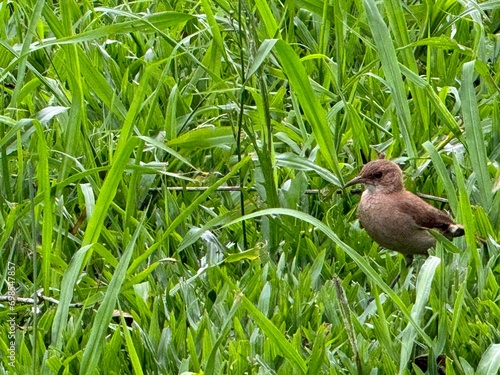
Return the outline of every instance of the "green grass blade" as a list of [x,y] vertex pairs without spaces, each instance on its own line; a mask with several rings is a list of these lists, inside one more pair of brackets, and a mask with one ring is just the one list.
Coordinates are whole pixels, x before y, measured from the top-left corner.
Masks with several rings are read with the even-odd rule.
[[249,66],[248,71],[246,75],[247,80],[259,69],[271,52],[275,45],[278,39],[267,39],[262,42],[257,51],[253,60]]
[[[384,3],[392,33],[394,37],[396,46],[400,48],[408,45],[410,41],[408,33],[409,29],[403,9],[403,4],[398,0],[389,0]],[[425,93],[421,90],[413,82],[409,82],[409,87],[415,102],[413,111],[420,117],[425,132],[429,129],[429,104],[425,97]],[[418,66],[412,49],[404,48],[401,52],[401,57],[404,65],[417,75],[418,73]]]
[[300,373],[305,374],[307,371],[306,363],[298,351],[294,347],[285,337],[283,333],[256,307],[248,300],[248,298],[241,294],[237,297],[241,299],[241,304],[247,311],[249,315],[257,324],[271,341],[277,346],[284,357],[288,359],[296,370]]
[[127,110],[124,105],[102,73],[95,67],[90,59],[82,48],[78,48],[78,58],[80,62],[80,71],[85,81],[93,83],[87,87],[97,95],[100,100],[102,100],[111,111],[122,120],[127,116]]
[[48,158],[47,144],[43,130],[41,125],[38,121],[34,121],[34,123],[38,137],[38,164],[37,169],[38,187],[39,191],[43,196],[43,213],[42,236],[42,245],[41,249],[42,261],[42,284],[45,295],[49,295],[50,282],[51,276],[51,266],[50,259],[52,251],[53,211],[53,203],[50,186],[50,178]]
[[100,235],[102,226],[107,215],[108,208],[111,204],[116,192],[118,185],[122,179],[122,172],[127,167],[130,156],[138,143],[138,139],[134,137],[127,140],[123,148],[116,153],[115,158],[102,187],[95,205],[95,215],[90,218],[85,235],[82,242],[82,246],[89,244],[95,243]]
[[479,202],[484,209],[488,212],[492,209],[491,205],[493,197],[491,190],[492,188],[492,182],[487,167],[488,161],[484,144],[485,141],[476,97],[474,87],[474,61],[464,63],[462,74],[462,83],[460,93],[462,101],[462,111],[465,129],[465,139],[472,166],[475,173],[479,192]]
[[282,153],[276,156],[276,161],[277,165],[303,171],[314,171],[320,176],[327,181],[339,187],[342,187],[342,185],[338,178],[331,172],[327,169],[323,168],[312,161],[294,153]]
[[239,298],[235,298],[234,302],[229,312],[227,313],[218,333],[219,337],[214,344],[206,363],[205,370],[205,374],[210,375],[217,374],[216,369],[215,362],[217,351],[219,350],[222,343],[227,337],[231,331],[231,323],[235,315],[239,309],[241,302]]
[[127,352],[130,357],[130,361],[134,370],[134,374],[139,375],[143,375],[143,366],[140,359],[136,349],[128,327],[124,318],[121,315],[121,325],[123,334],[125,338]]
[[141,222],[137,227],[132,237],[126,247],[122,255],[119,263],[114,272],[101,305],[97,311],[92,327],[89,339],[86,345],[80,367],[80,374],[93,374],[97,368],[101,357],[104,341],[116,302],[122,285],[126,277],[127,269],[131,260],[136,242],[145,220],[146,216],[144,216]]
[[81,270],[85,263],[85,259],[88,259],[91,252],[86,253],[90,248],[92,244],[96,243],[100,235],[104,221],[108,213],[108,209],[114,198],[118,185],[122,178],[122,173],[126,166],[131,153],[138,142],[138,138],[131,138],[125,145],[115,159],[111,168],[108,173],[101,190],[95,206],[95,213],[89,220],[85,234],[82,243],[81,249],[74,255],[68,268],[64,274],[62,281],[60,302],[57,308],[52,329],[52,345],[57,348],[61,348],[63,335],[67,322],[69,308],[73,295],[73,289]]
[[55,44],[74,44],[96,40],[102,38],[106,38],[110,35],[122,34],[126,33],[144,31],[146,32],[158,29],[160,30],[179,25],[194,19],[192,15],[175,12],[163,12],[142,16],[131,13],[114,10],[109,8],[95,7],[94,11],[101,11],[104,13],[118,13],[123,16],[134,18],[133,20],[115,23],[111,25],[104,26],[74,35],[61,38],[54,41],[48,40],[34,48],[43,48]]
[[464,311],[464,302],[465,292],[467,284],[465,283],[461,283],[460,287],[456,296],[454,305],[453,306],[453,314],[450,331],[451,331],[450,341],[449,343],[450,347],[453,347],[458,329],[459,324],[462,318],[462,314]]
[[338,167],[337,154],[332,139],[332,133],[328,125],[325,113],[314,93],[306,71],[297,55],[289,45],[283,41],[280,40],[275,43],[275,49],[285,72],[290,82],[292,89],[297,97],[312,128],[313,134],[320,148],[320,150],[328,166],[334,173],[340,181],[343,181]]
[[433,144],[427,140],[423,145],[423,146],[428,153],[437,172],[443,184],[446,191],[446,195],[450,206],[453,213],[457,214],[458,210],[458,198],[455,187],[452,181],[444,163]]
[[36,29],[42,12],[45,5],[45,0],[37,0],[34,7],[29,20],[28,29],[26,33],[22,44],[20,57],[18,64],[16,84],[12,94],[11,101],[9,107],[13,108],[17,108],[17,98],[22,88],[23,88],[26,74],[26,68],[28,61],[28,52],[33,39],[37,34]]
[[56,348],[62,348],[62,343],[63,333],[67,325],[67,323],[69,308],[73,295],[74,281],[76,281],[80,274],[82,265],[87,253],[93,245],[87,245],[81,247],[73,256],[64,274],[61,285],[61,294],[52,327],[52,345]]
[[[80,61],[78,57],[78,50],[76,45],[62,46],[67,60],[65,67],[65,72],[68,77],[69,90],[71,93],[71,106],[67,123],[65,135],[64,146],[66,155],[64,159],[59,177],[61,180],[66,178],[69,173],[70,166],[73,162],[72,157],[76,156],[78,149],[86,142],[81,142],[82,136],[82,129],[86,122],[84,107],[84,103],[83,84],[80,69]],[[73,26],[71,16],[71,3],[66,1],[61,3],[61,12],[65,35],[69,36],[73,35]]]
[[261,18],[264,23],[266,30],[266,34],[267,32],[266,38],[270,39],[276,37],[278,32],[279,32],[279,28],[277,23],[275,17],[272,12],[267,1],[263,0],[256,0],[255,5],[260,14]]
[[435,91],[433,87],[426,81],[418,75],[403,65],[399,65],[402,72],[406,78],[419,88],[424,91],[428,104],[436,113],[446,127],[458,138],[462,138],[462,132],[455,118],[446,105]]
[[475,272],[477,276],[477,286],[479,295],[483,295],[485,279],[481,258],[477,250],[476,241],[476,227],[475,216],[471,206],[470,197],[471,193],[467,190],[464,179],[463,172],[457,159],[456,155],[454,155],[454,163],[459,202],[459,209],[460,217],[464,226],[465,232],[465,238],[467,245],[468,252],[464,255],[466,260],[472,259],[472,264],[470,266],[469,272]]
[[372,32],[374,41],[377,47],[380,59],[387,83],[392,92],[395,109],[398,116],[399,127],[406,147],[406,151],[411,159],[416,158],[417,154],[415,147],[415,143],[413,139],[414,129],[413,129],[410,111],[400,69],[393,42],[388,29],[384,22],[375,2],[371,0],[363,0],[364,7],[370,28]]
[[[424,311],[428,301],[436,269],[441,260],[434,256],[430,256],[425,262],[419,272],[417,280],[416,289],[417,293],[415,301],[411,311],[411,315],[414,321],[419,325],[422,320]],[[417,332],[413,323],[409,323],[402,333],[401,342],[401,350],[399,374],[404,374],[409,362],[413,349]]]
[[215,46],[219,49],[219,51],[224,58],[227,59],[226,50],[224,47],[223,38],[218,24],[213,13],[211,4],[211,0],[201,0],[201,3],[205,12],[206,17],[211,30],[212,36],[213,37]]

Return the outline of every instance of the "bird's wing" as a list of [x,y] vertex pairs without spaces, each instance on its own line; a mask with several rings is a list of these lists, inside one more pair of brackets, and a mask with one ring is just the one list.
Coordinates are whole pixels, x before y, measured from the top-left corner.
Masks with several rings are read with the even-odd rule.
[[454,222],[450,216],[444,212],[432,206],[417,196],[411,193],[406,191],[407,196],[399,201],[399,209],[412,217],[418,227],[428,229],[436,229],[445,232],[450,225],[454,224]]

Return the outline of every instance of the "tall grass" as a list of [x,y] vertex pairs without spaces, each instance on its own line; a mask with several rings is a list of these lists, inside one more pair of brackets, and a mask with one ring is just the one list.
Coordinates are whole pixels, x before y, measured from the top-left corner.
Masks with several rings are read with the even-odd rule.
[[[444,362],[448,374],[494,374],[500,367],[499,253],[500,249],[500,124],[498,92],[500,10],[496,3],[367,1],[229,1],[52,2],[20,0],[0,3],[0,171],[0,260],[3,271],[0,333],[0,372],[13,374],[246,373],[311,374],[437,374]],[[440,208],[448,209],[466,229],[466,236],[451,243],[442,238],[428,259],[419,259],[408,269],[401,255],[378,248],[360,227],[354,215],[358,198],[341,190],[343,183],[379,152],[401,163],[409,190],[449,198]],[[392,290],[388,285],[399,272],[402,276]],[[7,354],[12,343],[16,347],[13,361]],[[7,298],[14,289],[17,300]]]

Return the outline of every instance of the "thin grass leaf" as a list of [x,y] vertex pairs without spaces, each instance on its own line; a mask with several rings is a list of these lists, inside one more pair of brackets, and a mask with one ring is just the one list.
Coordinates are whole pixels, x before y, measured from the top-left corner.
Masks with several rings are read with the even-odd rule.
[[452,212],[456,214],[458,211],[458,198],[456,193],[456,189],[451,179],[443,161],[433,144],[427,141],[422,145],[428,153],[439,176],[444,186],[450,207],[451,207]]
[[455,302],[453,306],[453,313],[450,331],[451,331],[450,338],[450,346],[453,347],[456,337],[458,330],[458,326],[461,320],[464,306],[465,294],[467,284],[463,282],[461,284],[455,299]]
[[84,184],[80,184],[79,187],[84,199],[85,205],[86,214],[88,218],[92,217],[94,213],[95,207],[95,195],[93,190],[91,186],[91,184],[86,183]]
[[[438,257],[430,256],[425,262],[419,272],[416,285],[416,289],[417,293],[415,303],[412,308],[411,313],[413,320],[416,324],[420,324],[426,306],[429,298],[432,283],[435,273],[437,267],[441,261]],[[403,374],[407,367],[411,356],[417,333],[415,326],[411,323],[408,324],[401,336],[401,351],[399,367],[399,374]]]
[[[67,61],[65,68],[66,73],[68,77],[68,83],[71,94],[71,104],[67,121],[68,123],[64,141],[64,150],[65,154],[59,178],[64,180],[69,173],[70,164],[74,162],[71,157],[75,156],[81,144],[79,143],[81,131],[81,126],[85,127],[86,119],[84,115],[84,101],[83,84],[80,69],[80,62],[76,45],[70,45],[68,46],[63,46]],[[71,16],[71,6],[69,2],[61,2],[61,10],[62,22],[65,35],[70,36],[74,34]]]
[[177,114],[177,110],[179,99],[179,95],[178,86],[177,84],[172,87],[169,97],[168,96],[167,109],[165,119],[165,128],[166,140],[168,141],[172,140],[176,138],[178,134]]
[[464,63],[462,74],[462,79],[460,92],[460,96],[462,100],[462,113],[464,121],[465,131],[465,139],[472,166],[475,173],[478,185],[479,195],[479,202],[486,212],[490,212],[493,196],[491,191],[492,187],[492,182],[487,168],[488,160],[486,155],[485,142],[478,106],[473,83],[474,79],[474,61]]
[[143,364],[140,359],[129,331],[129,327],[127,325],[123,315],[121,315],[121,325],[123,334],[125,338],[127,352],[130,357],[130,361],[134,370],[134,374],[138,374],[139,375],[144,374],[143,369]]
[[401,71],[407,79],[423,90],[428,101],[430,105],[444,124],[459,140],[462,136],[462,132],[456,121],[454,116],[448,109],[439,96],[434,90],[432,86],[426,81],[415,73],[403,65],[400,66]]
[[45,0],[37,0],[33,9],[30,15],[27,33],[25,34],[20,53],[20,57],[18,62],[16,84],[12,93],[10,104],[8,107],[16,109],[18,96],[22,88],[23,88],[26,74],[26,69],[28,58],[28,52],[33,39],[37,35],[36,28],[45,5]]
[[233,319],[235,315],[239,309],[241,303],[239,299],[236,297],[230,310],[225,317],[222,325],[218,333],[219,336],[217,340],[213,345],[212,349],[207,360],[204,373],[210,375],[217,374],[215,363],[216,357],[217,352],[219,351],[222,344],[229,334],[231,330],[231,324]]
[[80,71],[83,77],[86,82],[93,82],[88,87],[112,112],[114,114],[121,120],[125,119],[127,114],[127,110],[117,94],[115,93],[113,88],[103,75],[94,65],[83,49],[78,46],[78,58],[80,62]]
[[358,373],[363,373],[362,364],[356,338],[356,336],[351,317],[351,310],[347,298],[345,291],[340,280],[337,276],[334,276],[333,282],[334,282],[336,292],[342,318],[344,325],[345,330],[347,334],[350,345],[353,352]]
[[123,148],[119,150],[117,149],[113,163],[107,175],[96,202],[94,214],[89,220],[83,241],[82,246],[96,242],[100,234],[108,209],[111,204],[116,192],[117,187],[122,179],[122,172],[127,167],[130,156],[138,143],[138,139],[136,137],[132,137],[125,143]]
[[158,29],[162,30],[184,23],[195,18],[189,14],[174,12],[161,12],[142,16],[114,9],[101,7],[97,7],[93,9],[97,12],[110,13],[118,13],[123,16],[127,16],[135,19],[127,21],[115,23],[110,25],[104,26],[74,35],[65,37],[55,40],[45,40],[34,48],[44,48],[56,44],[60,45],[65,44],[75,44],[105,38],[111,35],[121,34],[135,32],[150,32]]
[[377,336],[381,344],[385,346],[388,354],[394,363],[398,363],[399,358],[395,349],[395,344],[396,344],[391,336],[390,330],[390,326],[383,308],[382,303],[385,299],[385,295],[381,295],[375,287],[374,292],[374,296],[378,314],[378,318],[375,324],[375,329],[380,332]]
[[[97,311],[90,333],[89,339],[86,345],[80,367],[80,374],[93,374],[97,368],[101,358],[104,341],[117,299],[126,276],[127,270],[134,251],[135,245],[144,224],[146,216],[144,216],[126,247],[122,255],[119,263],[114,272],[101,305]],[[136,363],[138,363],[137,353],[135,356]],[[130,351],[129,341],[127,346]],[[137,374],[137,366],[134,366]],[[139,370],[142,367],[138,366]]]
[[[401,47],[408,45],[410,42],[410,38],[408,34],[409,29],[403,9],[403,4],[398,0],[389,0],[384,3],[392,33],[394,37],[396,46]],[[421,91],[411,80],[409,83],[409,88],[415,102],[413,111],[417,113],[421,120],[424,130],[428,132],[430,119],[429,114],[429,107],[425,92]],[[417,75],[418,73],[418,67],[413,50],[405,48],[401,52],[401,57],[404,65]]]
[[392,92],[395,109],[398,116],[398,123],[408,155],[412,159],[416,158],[417,154],[413,138],[414,128],[412,124],[410,111],[400,69],[393,42],[388,29],[384,22],[375,2],[371,0],[363,0],[363,3],[370,28],[372,32],[374,41],[377,47],[380,59],[387,83]]
[[481,259],[477,250],[476,241],[476,229],[475,218],[470,201],[470,194],[466,189],[463,172],[457,159],[456,155],[453,155],[454,159],[455,174],[456,178],[456,184],[458,189],[459,207],[459,213],[465,229],[465,238],[468,251],[465,256],[467,260],[472,259],[473,263],[470,271],[474,271],[477,275],[477,286],[479,295],[483,295],[485,278]]
[[173,156],[177,160],[182,162],[194,170],[198,170],[198,168],[192,164],[189,160],[171,148],[167,146],[163,143],[155,139],[149,137],[143,136],[138,136],[138,138],[155,147],[164,151],[165,151]]
[[309,358],[307,375],[314,375],[321,374],[321,369],[324,361],[326,342],[326,327],[321,325],[316,333],[316,337],[314,341],[310,357]]
[[40,123],[45,125],[46,124],[54,117],[62,113],[64,113],[69,109],[68,107],[60,106],[50,106],[45,108],[38,112],[36,117]]
[[342,183],[342,176],[338,167],[337,154],[332,139],[332,133],[327,122],[325,112],[321,106],[312,89],[307,73],[298,57],[291,47],[283,41],[280,40],[275,43],[275,49],[292,88],[312,128],[314,136],[327,165]]
[[213,13],[211,3],[209,0],[201,0],[201,3],[205,12],[206,17],[211,30],[212,36],[214,40],[214,45],[218,48],[221,55],[227,60],[226,49],[223,42],[223,38],[218,24]]
[[73,292],[74,282],[69,289],[68,286],[70,285],[66,282],[75,280],[79,277],[81,270],[81,266],[88,251],[92,248],[92,244],[81,247],[73,256],[64,274],[62,281],[61,296],[59,300],[59,304],[53,321],[52,332],[52,345],[57,348],[62,348],[63,331],[66,329],[70,303],[73,296]]
[[19,131],[25,127],[27,128],[25,131],[28,131],[28,126],[26,125],[32,125],[32,119],[22,119],[18,121],[13,120],[9,117],[4,116],[0,116],[0,122],[1,122],[9,126],[10,128],[3,136],[3,137],[0,141],[0,147],[2,147],[8,143]]
[[57,308],[52,329],[52,344],[57,348],[62,347],[62,339],[67,323],[69,308],[73,295],[73,289],[82,269],[85,264],[85,260],[90,258],[91,251],[88,251],[91,247],[99,238],[108,209],[116,193],[116,190],[122,178],[122,173],[126,166],[130,155],[138,142],[137,138],[131,138],[124,146],[116,157],[111,168],[108,173],[101,190],[95,206],[95,214],[89,220],[80,250],[72,258],[69,266],[64,275],[62,280],[60,302]]
[[42,241],[41,253],[42,257],[42,284],[45,296],[49,294],[51,275],[51,269],[50,254],[51,256],[53,246],[52,241],[54,207],[53,206],[53,200],[51,195],[49,166],[48,157],[47,145],[42,127],[40,123],[34,120],[34,123],[38,138],[38,154],[37,177],[39,194],[43,194],[43,208]]
[[430,46],[441,49],[448,50],[453,49],[461,52],[469,56],[473,56],[473,51],[469,48],[460,44],[455,40],[447,36],[439,36],[435,37],[423,38],[417,41],[408,44],[405,46],[399,48],[402,49],[406,48],[410,49],[419,46]]
[[307,366],[306,363],[300,354],[288,341],[280,330],[256,307],[243,295],[241,294],[237,297],[241,300],[241,305],[246,309],[249,315],[256,323],[279,350],[284,357],[289,360],[293,367],[301,374],[305,374],[307,370]]
[[277,23],[275,17],[272,12],[267,1],[263,0],[256,0],[255,5],[260,14],[261,18],[264,23],[267,33],[266,38],[275,38],[279,32],[279,28]]

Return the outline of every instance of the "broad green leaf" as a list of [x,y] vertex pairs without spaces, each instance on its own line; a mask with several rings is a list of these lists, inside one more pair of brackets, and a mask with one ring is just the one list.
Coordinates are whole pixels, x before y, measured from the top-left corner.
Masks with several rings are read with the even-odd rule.
[[476,371],[476,375],[482,375],[497,374],[500,368],[500,344],[491,344],[483,355],[479,363]]
[[221,127],[205,126],[192,130],[173,139],[167,142],[167,146],[172,147],[178,147],[188,149],[206,149],[215,147],[224,148],[229,148],[235,145],[235,140],[232,127]]
[[274,46],[278,39],[266,39],[261,43],[249,68],[246,78],[248,80],[261,66],[265,60],[269,55],[274,47]]
[[63,113],[67,112],[69,108],[68,107],[60,106],[51,106],[43,109],[37,113],[37,118],[40,123],[45,125],[48,122],[54,117],[62,113]]

